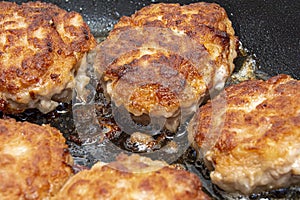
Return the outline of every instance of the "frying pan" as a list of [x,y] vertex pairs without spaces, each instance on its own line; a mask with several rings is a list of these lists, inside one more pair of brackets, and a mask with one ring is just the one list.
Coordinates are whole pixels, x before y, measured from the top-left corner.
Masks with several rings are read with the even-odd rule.
[[[271,76],[283,73],[291,75],[293,78],[300,79],[300,0],[280,0],[276,1],[266,0],[241,0],[237,1],[227,0],[204,0],[207,2],[214,2],[219,4],[224,7],[232,23],[237,35],[245,48],[249,50],[250,54],[253,54],[259,66],[259,70]],[[101,37],[106,35],[122,15],[131,15],[137,10],[149,4],[161,2],[186,4],[198,2],[194,0],[138,0],[108,0],[104,1],[96,0],[61,0],[57,1],[53,0],[43,0],[47,2],[53,3],[69,11],[77,11],[82,15],[90,27],[94,35]],[[292,190],[278,190],[271,193],[265,194],[266,197],[277,198],[300,198],[299,188]],[[208,183],[204,183],[206,189],[217,199],[221,199],[225,196],[217,195],[212,185]],[[257,199],[264,196],[264,195],[249,196],[250,199]],[[84,163],[87,159],[92,163],[87,151],[81,154],[87,154]],[[18,0],[17,3],[28,2]],[[64,121],[60,121],[57,123],[64,123]],[[203,177],[200,173],[201,179]],[[293,195],[289,194],[291,191]]]

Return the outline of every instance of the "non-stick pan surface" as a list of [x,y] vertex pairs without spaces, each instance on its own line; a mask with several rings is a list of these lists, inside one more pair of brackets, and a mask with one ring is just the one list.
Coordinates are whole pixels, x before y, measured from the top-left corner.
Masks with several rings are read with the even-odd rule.
[[[206,0],[206,2],[216,2],[225,8],[232,23],[237,35],[245,48],[246,48],[255,56],[261,71],[271,76],[283,73],[288,74],[297,79],[300,79],[300,0],[280,0],[276,1],[266,0],[215,0],[217,1]],[[80,13],[88,24],[95,36],[105,36],[122,15],[131,15],[137,10],[152,3],[164,2],[186,4],[198,2],[194,0],[163,0],[159,1],[153,0],[109,0],[105,1],[89,0],[63,0],[58,1],[52,0],[42,0],[53,3],[69,11],[76,11]],[[43,119],[44,115],[38,116],[34,113],[28,113],[18,118],[21,120],[26,120],[41,123],[49,123],[59,128],[64,124],[71,133],[75,129],[66,119],[70,116],[66,116],[61,115],[57,118],[48,120],[40,121],[35,119]],[[268,198],[271,197],[284,199],[289,198],[300,198],[300,188],[289,190],[278,190],[264,195]],[[84,164],[93,164],[93,157],[89,156],[89,152],[88,148],[84,150],[78,145],[77,152],[79,156],[86,155],[82,158]],[[206,188],[214,195],[214,186],[204,182]],[[259,196],[252,196],[248,199],[259,199]],[[52,113],[45,116],[53,118]],[[214,196],[218,199],[222,199],[222,196]],[[17,3],[28,2],[18,0]],[[59,109],[65,109],[63,104]],[[289,195],[290,190],[293,194]],[[73,148],[77,148],[76,144]]]

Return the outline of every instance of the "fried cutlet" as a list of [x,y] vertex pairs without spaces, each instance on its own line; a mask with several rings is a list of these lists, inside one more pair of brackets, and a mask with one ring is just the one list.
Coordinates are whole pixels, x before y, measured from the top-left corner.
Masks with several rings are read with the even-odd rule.
[[73,161],[67,149],[64,138],[58,130],[47,125],[40,126],[26,122],[17,122],[13,119],[0,119],[0,181],[0,199],[6,199],[10,200],[15,199],[48,199],[56,193],[63,185],[73,173],[72,168],[70,167]]
[[284,187],[300,183],[300,81],[292,78],[286,75],[278,75],[266,81],[258,80],[245,81],[239,84],[230,86],[218,96],[207,104],[201,107],[190,123],[188,130],[193,144],[204,158],[208,167],[212,170],[210,175],[212,182],[226,191],[232,192],[239,191],[246,194],[258,191]]
[[140,200],[140,199],[147,200],[158,199],[163,200],[186,199],[196,200],[201,199],[210,199],[205,193],[201,191],[201,184],[197,176],[184,170],[176,169],[169,166],[164,162],[160,161],[152,161],[151,159],[135,155],[128,156],[124,155],[120,155],[117,159],[117,161],[107,164],[99,162],[93,166],[90,170],[84,170],[75,175],[66,183],[62,189],[54,199],[56,200],[61,199],[87,199],[94,200],[107,199]]
[[[125,16],[116,24],[106,40],[97,47],[97,54],[95,62],[95,67],[99,76],[103,81],[107,92],[113,102],[119,107],[123,106],[134,116],[149,115],[153,117],[161,117],[173,120],[180,114],[184,116],[193,113],[209,90],[219,89],[223,88],[225,81],[234,69],[233,61],[236,56],[237,42],[231,23],[224,9],[217,4],[200,2],[188,5],[170,4],[163,3],[155,4],[145,7],[129,17]],[[166,127],[172,131],[176,130],[178,123],[167,122]]]
[[79,62],[85,53],[92,49],[96,44],[95,40],[91,33],[89,28],[78,13],[74,12],[68,12],[50,3],[34,2],[23,3],[22,5],[10,2],[0,2],[0,103],[0,110],[6,113],[19,113],[28,108],[36,108],[45,113],[54,109],[59,101],[68,101],[70,98],[70,93],[75,84],[74,77],[79,66]]

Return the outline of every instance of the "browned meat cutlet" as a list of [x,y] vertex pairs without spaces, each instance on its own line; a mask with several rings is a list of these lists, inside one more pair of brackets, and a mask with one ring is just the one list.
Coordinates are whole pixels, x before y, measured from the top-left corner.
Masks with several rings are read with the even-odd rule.
[[43,112],[48,112],[52,110],[56,107],[58,101],[63,101],[69,99],[70,92],[74,86],[74,75],[78,67],[78,63],[86,52],[87,52],[96,45],[95,40],[91,34],[89,28],[78,13],[74,12],[68,12],[50,3],[33,2],[25,3],[21,5],[9,2],[0,2],[0,96],[1,104],[0,109],[6,113],[18,113],[23,111],[28,108],[37,108]]
[[[224,86],[225,81],[234,69],[233,61],[236,56],[237,39],[234,35],[234,31],[224,9],[216,4],[202,3],[181,6],[177,4],[167,4],[163,3],[155,4],[142,8],[130,17],[122,17],[111,32],[106,40],[98,46],[95,67],[106,86],[106,91],[117,106],[123,106],[135,116],[148,115],[175,119],[179,112],[183,115],[189,115],[195,111],[209,90],[220,89]],[[175,123],[175,128],[170,122],[169,130],[174,131],[179,123]]]
[[67,146],[64,138],[58,130],[47,125],[40,126],[26,122],[23,123],[17,122],[13,119],[0,119],[0,181],[0,199],[4,200],[21,199],[48,199],[59,191],[59,190],[68,179],[73,174],[71,166],[73,162],[72,158],[67,150]]
[[204,156],[207,165],[212,171],[210,175],[213,183],[217,184],[221,188],[229,192],[239,191],[246,194],[259,191],[283,187],[287,187],[291,185],[300,183],[300,81],[292,78],[286,75],[279,75],[266,81],[258,80],[245,81],[239,84],[230,86],[218,96],[207,104],[201,107],[190,123],[188,130],[192,141],[194,145],[199,151],[200,155]]
[[84,170],[75,175],[66,183],[62,189],[54,199],[79,199],[99,200],[104,199],[141,200],[139,199],[148,200],[152,199],[169,200],[179,199],[194,200],[206,200],[210,199],[205,193],[201,191],[201,184],[197,176],[181,169],[176,169],[169,166],[165,163],[160,161],[153,161],[150,159],[136,155],[128,156],[122,155],[117,158],[117,161],[109,164],[106,164],[99,162],[93,166],[91,170]]

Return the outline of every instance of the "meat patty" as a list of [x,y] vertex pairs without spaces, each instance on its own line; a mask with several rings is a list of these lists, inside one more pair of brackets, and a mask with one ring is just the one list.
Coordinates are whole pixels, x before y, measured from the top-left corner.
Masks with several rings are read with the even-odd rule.
[[152,161],[151,159],[135,155],[129,156],[121,155],[116,162],[105,164],[99,162],[93,166],[91,170],[84,170],[75,175],[66,183],[62,189],[54,199],[54,200],[65,199],[87,199],[94,200],[109,199],[136,200],[145,199],[143,200],[158,199],[162,200],[185,199],[201,200],[210,199],[205,193],[201,191],[201,184],[197,176],[186,171],[173,168],[166,165],[166,163],[159,161]]
[[0,199],[4,200],[19,199],[48,199],[55,194],[59,190],[72,174],[72,168],[69,166],[74,162],[67,150],[67,146],[65,143],[65,139],[59,131],[47,125],[40,126],[26,122],[23,123],[17,122],[13,119],[0,119],[0,181]]
[[70,92],[74,86],[74,75],[79,67],[78,63],[86,52],[87,52],[96,45],[95,40],[91,34],[89,28],[78,13],[74,12],[68,12],[52,4],[47,3],[35,2],[24,3],[21,5],[9,2],[0,2],[0,103],[0,109],[6,113],[18,113],[23,111],[28,108],[36,108],[45,113],[51,111],[57,106],[56,102],[68,99]]
[[258,80],[246,81],[239,84],[230,86],[218,96],[207,104],[201,107],[190,123],[188,129],[190,135],[195,147],[199,150],[200,155],[204,156],[205,161],[212,171],[210,175],[212,182],[224,190],[232,192],[237,191],[247,194],[258,191],[290,186],[291,185],[300,183],[300,81],[292,78],[286,75],[279,75],[266,81]]
[[[234,35],[234,31],[224,9],[217,4],[197,3],[186,5],[158,3],[142,8],[130,17],[123,16],[110,33],[107,39],[98,46],[95,68],[106,85],[106,91],[117,106],[124,106],[129,112],[135,116],[147,115],[171,118],[179,114],[186,115],[193,113],[209,90],[223,88],[225,81],[234,69],[233,61],[236,56],[237,39]],[[175,127],[169,126],[168,129],[172,131],[176,130],[177,123]]]

